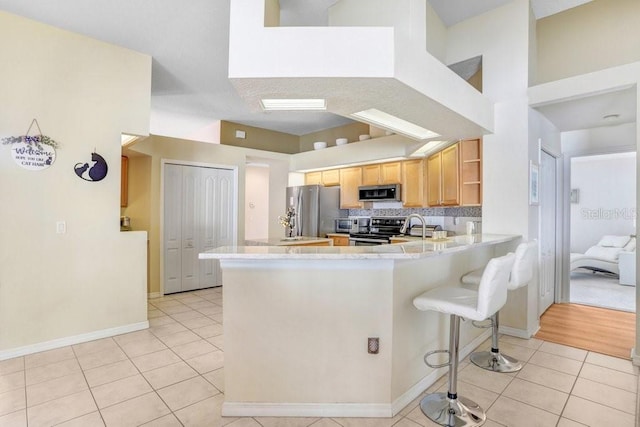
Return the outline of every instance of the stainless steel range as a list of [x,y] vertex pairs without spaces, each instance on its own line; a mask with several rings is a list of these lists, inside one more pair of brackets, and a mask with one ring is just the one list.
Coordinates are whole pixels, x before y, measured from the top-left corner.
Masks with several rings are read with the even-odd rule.
[[404,217],[372,217],[370,222],[369,231],[365,233],[351,233],[349,239],[351,246],[369,246],[385,244],[389,244],[392,237],[400,234],[400,230],[404,222]]

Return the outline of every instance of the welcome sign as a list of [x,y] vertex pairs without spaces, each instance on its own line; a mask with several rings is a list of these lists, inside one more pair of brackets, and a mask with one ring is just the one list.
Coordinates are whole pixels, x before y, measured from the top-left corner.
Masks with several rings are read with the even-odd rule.
[[[58,143],[49,137],[43,134],[36,119],[34,118],[25,135],[17,136],[10,136],[1,139],[2,144],[11,144],[11,154],[14,161],[20,166],[29,170],[41,170],[46,169],[52,165],[55,160],[56,154],[55,150],[58,145]],[[34,124],[39,132],[37,135],[30,136],[29,134]]]
[[29,170],[41,170],[46,169],[51,166],[55,160],[56,153],[54,148],[51,146],[42,144],[39,146],[25,142],[21,142],[13,144],[12,143],[11,152],[13,160],[20,166]]

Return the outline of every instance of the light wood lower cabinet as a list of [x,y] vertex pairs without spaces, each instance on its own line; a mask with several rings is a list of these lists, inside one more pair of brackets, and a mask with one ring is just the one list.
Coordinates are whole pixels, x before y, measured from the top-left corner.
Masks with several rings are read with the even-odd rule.
[[333,241],[333,246],[349,246],[349,236],[345,234],[328,234],[327,237],[331,238]]

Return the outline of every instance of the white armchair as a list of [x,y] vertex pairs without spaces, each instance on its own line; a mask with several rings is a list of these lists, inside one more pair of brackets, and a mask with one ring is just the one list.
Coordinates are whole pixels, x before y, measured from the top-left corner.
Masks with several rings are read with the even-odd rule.
[[[604,235],[597,244],[589,248],[584,254],[574,253],[570,253],[570,271],[580,268],[588,269],[597,272],[602,272],[616,274],[620,274],[620,268],[619,261],[620,255],[627,253],[635,253],[636,240],[635,236],[624,236]],[[625,268],[629,268],[628,266],[629,260],[626,258],[625,261]]]

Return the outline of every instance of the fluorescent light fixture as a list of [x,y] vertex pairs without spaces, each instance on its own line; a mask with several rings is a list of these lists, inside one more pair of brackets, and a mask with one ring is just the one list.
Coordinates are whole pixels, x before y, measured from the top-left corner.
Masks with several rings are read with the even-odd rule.
[[355,118],[375,126],[384,128],[420,140],[441,136],[434,132],[397,117],[376,109],[370,109],[351,114],[351,116]]
[[263,110],[270,111],[283,111],[300,110],[304,111],[309,110],[326,110],[326,99],[262,99],[261,102]]

